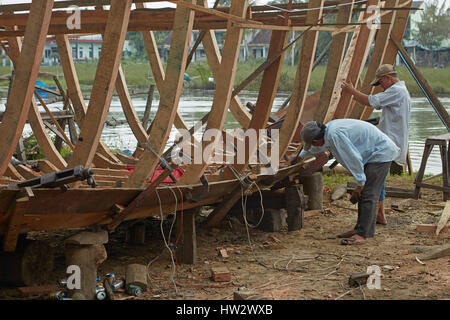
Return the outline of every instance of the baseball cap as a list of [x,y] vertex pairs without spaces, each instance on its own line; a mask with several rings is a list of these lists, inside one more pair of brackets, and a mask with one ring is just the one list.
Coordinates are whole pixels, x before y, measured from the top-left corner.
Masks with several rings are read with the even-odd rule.
[[312,121],[305,124],[301,132],[301,137],[304,144],[303,148],[306,150],[309,150],[311,146],[313,140],[321,133],[321,129],[317,122],[316,121]]
[[380,79],[384,76],[397,73],[397,71],[395,71],[393,66],[390,64],[384,64],[380,66],[379,67],[376,71],[375,79],[370,83],[372,87],[373,86],[378,86],[379,84]]

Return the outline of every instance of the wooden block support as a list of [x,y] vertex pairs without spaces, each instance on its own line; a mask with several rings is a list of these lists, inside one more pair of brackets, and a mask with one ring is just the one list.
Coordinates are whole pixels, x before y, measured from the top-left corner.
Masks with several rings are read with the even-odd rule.
[[197,247],[196,234],[195,219],[195,215],[199,212],[200,208],[194,208],[194,209],[183,211],[183,216],[181,219],[181,214],[177,214],[177,234],[180,234],[180,241],[177,248],[177,258],[180,263],[189,264],[195,264],[197,257]]
[[307,207],[310,210],[323,210],[323,180],[321,172],[317,172],[307,177],[302,178],[303,185],[303,189],[304,193],[308,196],[308,200]]
[[41,241],[21,240],[18,244],[16,251],[11,253],[9,252],[0,252],[0,283],[8,285],[21,286],[36,286],[46,284],[48,284],[53,271],[54,261],[54,252],[50,246],[45,242]]
[[216,282],[227,282],[231,281],[231,274],[229,270],[225,267],[215,267],[211,268],[211,273],[212,279]]
[[147,290],[147,267],[146,265],[136,264],[131,264],[127,266],[126,271],[126,284],[129,285],[133,285],[140,286],[144,292]]
[[65,244],[66,248],[66,262],[67,266],[74,265],[79,266],[81,279],[81,289],[68,290],[69,297],[73,297],[73,295],[81,293],[87,300],[92,300],[96,299],[96,287],[97,269],[99,264],[106,260],[107,255],[103,242],[108,239],[106,234],[106,240],[105,237],[105,231],[101,231],[96,233],[90,232],[82,232],[66,240]]
[[285,199],[287,213],[287,217],[286,221],[288,226],[288,231],[294,231],[303,228],[304,222],[304,213],[305,203],[303,195],[303,188],[300,184],[300,186],[290,186],[285,189]]

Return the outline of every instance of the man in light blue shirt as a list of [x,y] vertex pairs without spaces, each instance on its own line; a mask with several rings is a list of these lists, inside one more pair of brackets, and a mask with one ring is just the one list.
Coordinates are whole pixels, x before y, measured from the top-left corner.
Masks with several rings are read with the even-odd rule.
[[301,137],[304,143],[304,148],[299,156],[303,158],[310,154],[315,154],[329,150],[336,160],[351,172],[357,183],[357,187],[352,195],[358,199],[358,218],[355,228],[338,236],[343,239],[342,244],[359,244],[364,242],[366,238],[374,236],[377,214],[378,200],[392,161],[397,158],[400,150],[391,139],[371,124],[360,120],[348,119],[338,119],[329,122],[326,126],[318,122],[308,122],[301,131]]

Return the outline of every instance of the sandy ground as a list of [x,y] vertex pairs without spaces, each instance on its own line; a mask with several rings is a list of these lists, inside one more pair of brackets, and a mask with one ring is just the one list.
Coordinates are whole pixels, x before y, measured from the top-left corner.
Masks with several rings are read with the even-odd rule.
[[[375,237],[358,246],[343,246],[335,236],[352,228],[356,220],[355,206],[350,203],[347,198],[333,202],[329,202],[329,194],[325,194],[324,213],[305,218],[304,229],[288,232],[285,226],[280,232],[268,233],[249,227],[249,233],[239,217],[232,217],[225,220],[216,228],[208,229],[200,227],[205,214],[197,217],[198,262],[194,265],[178,264],[165,245],[161,235],[160,221],[147,221],[146,245],[129,245],[124,243],[124,233],[115,233],[106,246],[108,258],[99,268],[100,276],[111,272],[124,277],[126,264],[137,263],[149,265],[150,282],[148,291],[138,299],[119,293],[119,299],[165,300],[170,299],[201,300],[232,300],[233,292],[241,288],[254,289],[257,294],[272,300],[296,300],[325,299],[330,300],[361,299],[450,299],[450,257],[425,261],[423,265],[417,261],[421,247],[446,244],[450,241],[450,231],[437,236],[432,233],[419,233],[415,229],[417,223],[437,223],[442,210],[435,205],[444,205],[441,192],[423,190],[422,200],[386,198],[385,209],[397,204],[404,212],[387,210],[388,226],[377,226]],[[350,274],[364,272],[372,265],[380,266],[381,270],[381,289],[370,289],[366,286],[350,288],[348,281]],[[62,239],[68,235],[68,231],[49,234],[29,235],[38,238],[46,238],[55,246],[57,254],[56,259],[55,281],[64,277],[64,260]],[[233,277],[230,282],[214,282],[211,277],[211,267],[227,267]],[[20,298],[13,289],[2,289],[1,299]],[[167,237],[171,225],[170,221],[164,221],[163,228]],[[228,257],[224,258],[220,254],[219,249],[226,249]],[[174,227],[172,237],[176,236]]]

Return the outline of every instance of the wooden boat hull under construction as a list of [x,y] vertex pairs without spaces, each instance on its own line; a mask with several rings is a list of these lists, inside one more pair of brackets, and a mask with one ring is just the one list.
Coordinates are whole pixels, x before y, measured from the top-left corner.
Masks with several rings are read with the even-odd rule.
[[[358,103],[340,89],[341,79],[347,79],[367,94],[378,92],[370,84],[379,65],[386,63],[394,64],[398,49],[390,39],[401,43],[412,0],[343,0],[337,1],[311,0],[307,3],[272,6],[248,6],[248,0],[232,0],[230,7],[219,7],[220,0],[210,9],[206,0],[173,0],[174,8],[148,9],[142,0],[64,1],[34,0],[30,3],[5,5],[0,7],[0,39],[2,47],[14,65],[6,107],[0,126],[0,185],[8,185],[11,180],[22,181],[39,175],[76,167],[93,168],[99,187],[94,189],[76,183],[68,190],[39,188],[16,190],[0,190],[0,235],[4,235],[3,251],[14,251],[19,234],[28,232],[105,225],[112,231],[122,221],[166,214],[179,210],[174,205],[182,203],[184,209],[216,204],[217,212],[226,212],[240,196],[241,177],[255,176],[252,180],[261,188],[269,189],[295,184],[295,177],[308,175],[328,161],[327,156],[319,157],[315,162],[292,164],[285,158],[301,151],[302,144],[298,143],[299,124],[312,120],[326,122],[338,118],[368,119],[373,109]],[[243,162],[231,167],[223,162],[220,174],[209,163],[214,154],[213,148],[200,163],[183,165],[184,174],[178,182],[169,188],[155,185],[157,192],[140,199],[148,186],[147,182],[164,158],[172,128],[189,129],[178,110],[185,72],[197,47],[201,43],[215,81],[215,92],[211,108],[199,125],[223,133],[228,109],[244,130],[279,129],[278,153],[280,169],[274,176],[254,175],[263,164],[249,165],[253,146],[249,146]],[[120,62],[127,31],[141,31],[160,101],[156,114],[149,128],[141,123],[133,106]],[[57,120],[39,95],[34,95],[45,43],[50,38],[56,41],[67,90],[61,86],[57,76],[53,76],[66,112],[71,113],[72,118]],[[101,33],[103,41],[88,106],[82,95],[68,37]],[[118,94],[128,123],[138,143],[132,159],[113,154],[100,139],[114,91]],[[235,77],[244,29],[272,29],[267,59],[242,83],[235,87]],[[39,174],[26,167],[14,167],[10,162],[21,142],[21,136],[27,120],[46,159]],[[272,109],[279,83],[285,55],[300,41],[297,71],[291,97],[275,115]],[[312,71],[329,50],[328,60],[321,90],[308,97],[308,88]],[[172,30],[170,49],[165,69],[159,55],[153,30]],[[239,92],[257,78],[262,79],[257,99],[251,110],[247,110],[239,98]],[[319,32],[331,33],[333,39],[315,61]],[[379,6],[381,10],[379,29],[371,25],[372,6]],[[220,50],[213,29],[226,29],[225,39]],[[63,142],[71,152],[70,159],[64,159],[58,151]],[[123,173],[111,180],[100,172],[110,169]],[[72,5],[95,8],[81,11],[78,20]],[[129,159],[136,165],[132,173],[127,175],[126,164]],[[59,147],[51,140],[46,127],[56,133]],[[202,151],[211,146],[212,140],[201,139]],[[45,108],[48,117],[44,124],[38,105]],[[201,30],[193,46],[191,42],[193,30]],[[205,176],[209,181],[209,189],[205,194],[205,185],[200,183]],[[63,127],[69,125],[70,139]],[[291,31],[296,38],[288,43]],[[196,127],[188,131],[193,138]],[[54,10],[66,7],[69,11]],[[362,71],[367,61],[365,76]]]
[[[114,214],[112,208],[116,205],[126,206],[141,193],[143,189],[111,188],[83,188],[66,190],[37,188],[32,190],[33,196],[28,198],[24,207],[16,208],[16,213],[20,210],[21,219],[20,228],[20,233],[25,233],[33,231],[46,231],[62,229],[90,227],[96,225],[100,226],[110,223]],[[177,211],[188,210],[192,208],[220,203],[230,191],[241,187],[241,182],[235,179],[210,183],[207,197],[198,201],[191,201],[187,199],[201,198],[203,191],[203,185],[199,184],[186,186],[171,186],[157,188],[158,196],[154,195],[143,199],[138,206],[125,220],[130,220],[149,217],[160,217]],[[258,176],[255,180],[259,188],[270,187],[273,183],[289,176],[297,177],[310,174],[322,166],[329,159],[324,155],[314,161],[306,164],[298,164],[281,169],[275,176]],[[19,190],[0,190],[0,235],[5,234],[8,228],[8,223],[14,211],[10,211]],[[252,192],[258,191],[254,188]]]

